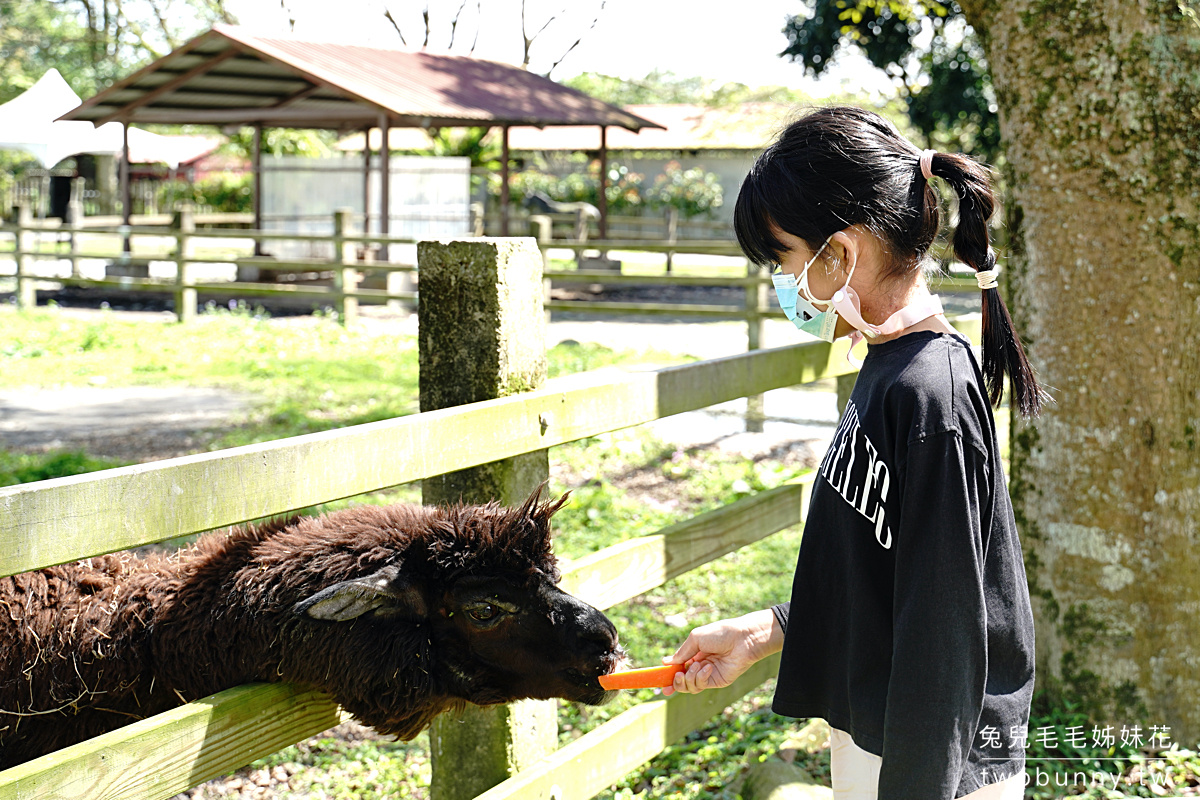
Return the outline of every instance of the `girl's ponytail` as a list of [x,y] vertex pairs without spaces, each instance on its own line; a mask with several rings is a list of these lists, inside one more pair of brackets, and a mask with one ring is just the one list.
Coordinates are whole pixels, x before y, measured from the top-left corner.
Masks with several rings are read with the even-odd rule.
[[988,222],[996,209],[987,169],[966,156],[938,152],[926,163],[933,174],[946,180],[954,190],[959,199],[959,218],[952,242],[956,257],[980,273],[979,280],[982,291],[982,370],[992,404],[997,405],[1002,397],[1004,375],[1011,379],[1013,400],[1021,415],[1027,418],[1038,415],[1047,396],[1038,385],[999,289],[990,273],[995,269],[996,255],[990,244]]

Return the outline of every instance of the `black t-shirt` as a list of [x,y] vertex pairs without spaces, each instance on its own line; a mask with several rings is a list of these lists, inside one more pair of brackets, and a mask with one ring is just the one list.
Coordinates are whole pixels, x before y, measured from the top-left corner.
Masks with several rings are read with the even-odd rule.
[[965,338],[926,330],[871,346],[816,480],[802,539],[791,601],[774,609],[786,633],[773,709],[791,717],[821,717],[850,734],[859,747],[882,757],[878,799],[951,800],[1018,773],[1024,768],[1024,743],[1034,682],[1034,629],[1021,548],[1002,469],[993,419],[980,370]]

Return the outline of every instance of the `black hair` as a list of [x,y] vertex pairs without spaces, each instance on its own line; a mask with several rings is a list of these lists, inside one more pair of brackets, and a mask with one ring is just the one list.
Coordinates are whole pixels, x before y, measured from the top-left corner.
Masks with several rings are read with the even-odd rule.
[[[938,233],[941,221],[939,194],[923,176],[919,164],[922,151],[906,140],[890,122],[875,113],[854,107],[828,107],[815,110],[789,124],[755,162],[742,184],[734,210],[734,228],[740,247],[750,262],[763,266],[779,263],[788,249],[777,236],[779,230],[804,240],[814,252],[832,234],[856,224],[874,233],[885,249],[884,278],[899,278],[920,267]],[[1000,404],[1006,374],[1011,380],[1015,404],[1023,417],[1037,416],[1045,396],[1039,387],[998,287],[982,290],[983,374],[992,405]],[[958,224],[952,240],[955,255],[978,272],[995,268],[996,256],[990,245],[988,223],[995,210],[989,169],[963,154],[935,153],[931,173],[946,180],[958,197]]]

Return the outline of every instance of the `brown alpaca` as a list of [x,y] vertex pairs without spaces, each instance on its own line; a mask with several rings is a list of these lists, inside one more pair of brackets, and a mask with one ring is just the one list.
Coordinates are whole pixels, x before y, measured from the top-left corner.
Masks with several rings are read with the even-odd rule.
[[291,681],[325,690],[352,715],[381,732],[411,739],[444,709],[467,702],[484,705],[520,699],[559,697],[595,705],[608,699],[595,677],[611,670],[621,655],[614,627],[601,612],[556,588],[559,575],[550,547],[550,517],[567,498],[539,504],[537,492],[520,506],[360,506],[315,518],[297,518],[207,535],[173,556],[110,555],[0,579],[0,770],[222,689],[253,681]]

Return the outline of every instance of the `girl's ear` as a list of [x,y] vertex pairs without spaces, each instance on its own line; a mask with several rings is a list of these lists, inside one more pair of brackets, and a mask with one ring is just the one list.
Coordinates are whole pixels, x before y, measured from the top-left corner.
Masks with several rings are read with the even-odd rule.
[[857,264],[859,259],[862,255],[863,240],[862,233],[853,227],[834,233],[830,240],[828,250],[830,261],[830,274],[836,269],[838,275],[844,275],[848,273],[852,265]]

